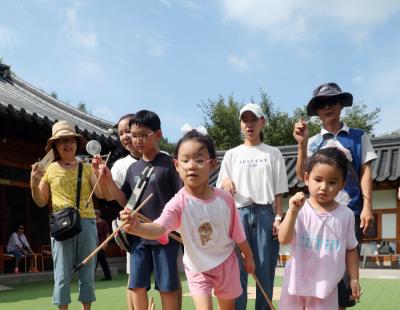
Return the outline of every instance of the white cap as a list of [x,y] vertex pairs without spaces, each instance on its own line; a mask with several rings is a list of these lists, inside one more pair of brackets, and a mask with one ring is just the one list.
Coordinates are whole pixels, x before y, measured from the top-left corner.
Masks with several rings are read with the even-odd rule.
[[266,118],[263,112],[261,107],[258,105],[253,103],[249,103],[247,104],[241,108],[240,113],[240,120],[242,115],[242,114],[247,111],[249,111],[253,113],[257,118],[262,118],[260,117]]

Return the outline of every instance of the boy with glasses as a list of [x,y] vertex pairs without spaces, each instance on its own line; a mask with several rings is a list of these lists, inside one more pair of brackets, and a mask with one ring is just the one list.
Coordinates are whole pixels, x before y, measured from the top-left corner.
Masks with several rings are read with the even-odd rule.
[[[307,123],[302,120],[298,121],[295,125],[293,135],[298,144],[298,156],[296,166],[296,174],[299,179],[303,180],[305,165],[308,156],[309,157],[321,148],[336,147],[342,150],[346,155],[351,163],[351,167],[347,176],[344,190],[341,191],[335,199],[339,202],[347,204],[353,212],[355,216],[355,231],[358,242],[361,244],[362,236],[373,223],[372,202],[372,181],[371,162],[377,158],[369,138],[363,130],[355,128],[350,128],[340,121],[340,115],[343,108],[352,106],[353,100],[352,94],[347,92],[342,92],[341,88],[335,83],[330,82],[319,86],[314,90],[313,95],[307,106],[307,116],[318,116],[322,123],[321,132],[310,138],[309,137]],[[352,306],[352,303],[348,301],[347,283],[343,280],[338,284],[339,305],[340,309],[345,309],[346,306]]]
[[[159,144],[162,134],[160,120],[156,113],[145,110],[135,113],[129,124],[133,144],[143,157],[130,165],[126,174],[125,180],[120,190],[112,179],[109,170],[105,167],[99,167],[104,169],[104,176],[100,181],[102,188],[107,187],[111,196],[106,198],[116,199],[120,206],[125,207],[142,173],[146,166],[155,167],[137,203],[138,206],[151,192],[154,196],[141,211],[143,215],[153,220],[159,217],[165,205],[179,190],[181,186],[177,172],[173,164],[173,159],[168,155],[160,151]],[[151,284],[150,276],[154,271],[155,279],[155,287],[160,293],[163,309],[175,310],[180,308],[181,301],[180,286],[180,281],[178,275],[177,260],[180,244],[174,240],[170,240],[167,245],[161,245],[156,241],[130,235],[131,246],[130,279],[129,287],[133,301],[134,309],[148,309],[147,292]]]

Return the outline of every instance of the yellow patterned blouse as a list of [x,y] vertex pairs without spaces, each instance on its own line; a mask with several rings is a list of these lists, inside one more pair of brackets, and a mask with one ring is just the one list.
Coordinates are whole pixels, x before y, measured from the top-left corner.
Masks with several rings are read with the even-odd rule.
[[[76,205],[76,196],[77,182],[78,166],[74,169],[65,169],[56,162],[52,162],[47,168],[42,180],[48,183],[50,188],[51,193],[50,197],[51,197],[53,212],[55,212],[67,207]],[[90,182],[93,171],[92,166],[84,162],[83,166],[80,201],[80,212],[81,218],[95,218],[95,214],[93,206],[93,201],[91,200],[87,208],[84,208],[88,198],[92,190],[91,182]]]

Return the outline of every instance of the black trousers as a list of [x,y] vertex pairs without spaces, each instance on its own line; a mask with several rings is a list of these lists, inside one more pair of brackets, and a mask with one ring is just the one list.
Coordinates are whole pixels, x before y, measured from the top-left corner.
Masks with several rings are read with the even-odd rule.
[[110,279],[112,278],[108,263],[107,264],[106,253],[104,250],[100,250],[97,255],[97,262],[96,269],[99,262],[101,266],[104,274],[104,276],[106,279]]

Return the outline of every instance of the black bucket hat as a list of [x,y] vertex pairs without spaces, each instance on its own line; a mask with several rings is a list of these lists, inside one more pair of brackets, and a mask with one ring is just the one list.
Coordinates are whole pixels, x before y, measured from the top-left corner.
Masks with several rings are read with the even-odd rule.
[[319,102],[329,97],[335,97],[335,96],[339,97],[342,107],[347,107],[352,106],[353,101],[353,97],[351,93],[346,92],[342,92],[341,88],[335,83],[331,82],[332,83],[326,83],[319,86],[313,91],[313,98],[309,102],[307,106],[307,116],[316,116],[317,114],[316,108]]

